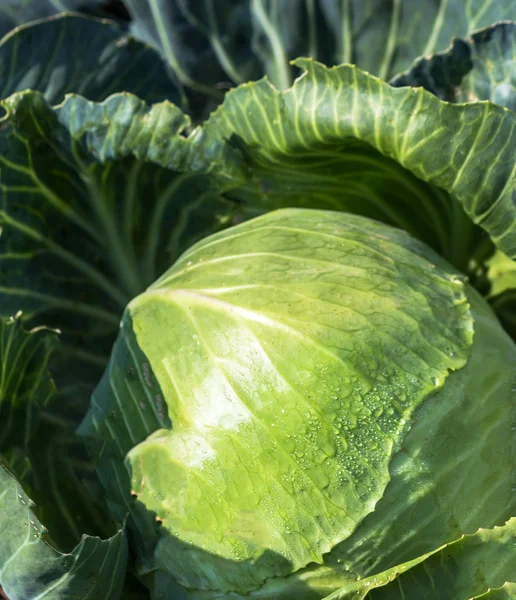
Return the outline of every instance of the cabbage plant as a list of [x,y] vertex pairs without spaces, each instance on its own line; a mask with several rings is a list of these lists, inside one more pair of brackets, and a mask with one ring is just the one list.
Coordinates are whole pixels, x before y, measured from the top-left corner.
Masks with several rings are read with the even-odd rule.
[[[184,587],[179,598],[228,597],[321,598],[335,588],[344,587],[332,597],[347,598],[370,587],[372,574],[380,586],[412,560],[421,562],[446,543],[482,528],[505,524],[514,512],[515,495],[510,475],[513,456],[511,412],[516,398],[516,348],[484,301],[447,262],[406,233],[359,216],[323,211],[283,208],[207,238],[189,249],[163,276],[127,306],[108,369],[92,398],[92,407],[80,430],[101,440],[100,472],[109,495],[122,507],[128,492],[161,524],[151,562],[154,577],[168,577]],[[506,546],[502,572],[494,576],[494,562],[483,567],[490,588],[512,576],[513,554]],[[479,591],[467,568],[450,586],[458,597]],[[417,586],[429,585],[417,568],[416,581],[408,583],[407,597],[417,597]],[[135,518],[135,526],[144,537],[146,523]],[[510,536],[512,521],[499,531]]]
[[230,0],[49,1],[9,0],[0,7],[0,125],[0,596],[7,599],[276,600],[516,598],[516,304],[516,10],[510,1],[366,2]]

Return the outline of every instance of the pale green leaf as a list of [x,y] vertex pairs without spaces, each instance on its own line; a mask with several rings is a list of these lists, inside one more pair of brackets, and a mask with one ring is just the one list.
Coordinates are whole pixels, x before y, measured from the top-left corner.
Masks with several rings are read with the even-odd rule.
[[[91,410],[80,432],[98,438],[100,474],[111,495],[119,504],[128,503],[130,486],[142,504],[163,523],[151,563],[188,588],[245,593],[260,587],[267,578],[283,577],[313,562],[320,564],[335,545],[352,536],[361,521],[374,511],[390,480],[389,465],[411,426],[413,413],[426,397],[443,387],[449,371],[463,368],[469,354],[473,324],[462,279],[433,252],[401,231],[353,215],[319,211],[280,210],[205,239],[186,252],[167,273],[128,306],[109,367],[93,397]],[[125,467],[112,468],[126,456],[132,482]]]
[[490,284],[489,299],[492,305],[507,331],[516,339],[516,262],[510,259],[502,252],[498,250],[487,262],[487,277]]
[[[356,579],[366,579],[410,561],[416,560],[440,547],[445,542],[453,542],[465,534],[474,534],[479,527],[488,528],[503,524],[516,513],[516,501],[512,464],[515,452],[513,408],[516,395],[516,346],[503,331],[488,306],[472,289],[467,292],[475,320],[475,335],[472,353],[465,368],[450,375],[444,388],[416,412],[413,427],[403,441],[403,448],[390,464],[391,479],[382,499],[354,535],[334,550],[328,562],[337,573],[344,566],[356,575]],[[466,570],[456,572],[467,581],[470,573]]]
[[490,296],[496,296],[510,289],[516,289],[516,262],[510,259],[500,251],[497,251],[494,255],[487,263],[489,269],[487,274],[492,285],[490,292]]

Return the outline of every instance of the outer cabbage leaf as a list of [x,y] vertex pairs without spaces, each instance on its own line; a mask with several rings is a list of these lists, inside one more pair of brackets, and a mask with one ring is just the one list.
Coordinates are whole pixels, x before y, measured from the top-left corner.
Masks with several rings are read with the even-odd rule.
[[420,598],[424,600],[450,600],[486,598],[513,598],[515,591],[514,572],[516,557],[515,541],[516,537],[516,517],[504,525],[490,529],[482,529],[419,558],[358,582],[353,582],[342,589],[328,596],[325,600],[347,600],[369,598],[377,600],[384,600],[404,598]]
[[0,584],[9,600],[27,600],[41,597],[50,600],[94,599],[118,600],[121,596],[128,556],[127,540],[123,529],[107,540],[86,536],[70,554],[63,554],[50,545],[45,539],[45,529],[34,514],[33,503],[10,472],[0,463]]
[[448,50],[418,59],[413,65],[410,70],[395,77],[390,83],[395,86],[422,86],[443,100],[451,102],[467,102],[487,100],[516,112],[516,22],[504,22],[478,31],[465,39],[455,38]]
[[[444,100],[454,102],[464,102],[488,100],[512,110],[516,111],[516,24],[507,22],[498,24],[475,33],[468,39],[455,39],[448,51],[417,60],[411,69],[392,80],[390,85],[399,86],[422,86]],[[481,245],[483,250],[479,251],[471,262],[470,269],[476,285],[486,295],[491,296],[491,303],[507,330],[516,338],[516,303],[515,296],[516,282],[512,281],[516,263],[499,251],[493,256],[494,249],[487,239]]]
[[105,0],[3,0],[0,6],[0,36],[4,35],[14,28],[31,21],[54,16],[63,12],[78,11],[98,16],[109,16],[102,10],[109,2]]
[[228,93],[223,104],[202,127],[205,144],[225,137],[245,155],[250,174],[248,183],[233,194],[248,203],[250,213],[285,206],[328,208],[362,214],[399,226],[431,245],[454,265],[465,272],[477,252],[483,254],[481,230],[471,223],[479,224],[508,256],[516,257],[515,157],[516,135],[516,113],[488,102],[456,105],[443,102],[422,89],[406,88],[396,89],[350,65],[330,69],[307,59],[299,59],[294,63],[306,71],[287,91],[278,91],[266,79],[243,85]]
[[16,92],[28,89],[42,92],[49,103],[54,104],[61,102],[67,93],[79,93],[92,100],[100,101],[117,92],[137,93],[144,101],[152,103],[168,100],[181,106],[184,102],[183,93],[177,79],[155,51],[130,36],[115,22],[76,15],[62,15],[20,27],[13,31],[0,42],[0,97],[5,98]]
[[55,386],[47,369],[48,360],[55,345],[56,333],[43,329],[36,331],[31,334],[23,332],[19,317],[0,322],[0,449],[6,448],[16,442],[22,446],[27,444],[37,424],[39,410],[47,406],[55,394]]
[[57,397],[55,385],[47,368],[56,347],[56,333],[45,328],[38,328],[29,332],[23,330],[21,315],[0,323],[0,456],[37,505],[34,509],[37,516],[53,532],[46,537],[63,550],[72,549],[80,540],[83,533],[108,536],[113,533],[114,523],[107,510],[93,466],[88,459],[83,440],[74,433],[74,422],[63,416],[64,411]]
[[8,316],[22,309],[24,318],[32,326],[44,324],[62,330],[62,342],[53,357],[51,366],[60,392],[67,397],[62,406],[72,419],[82,419],[86,401],[105,367],[118,326],[120,315],[126,303],[159,276],[183,250],[193,242],[222,225],[233,209],[233,204],[220,198],[218,192],[208,187],[206,177],[194,164],[198,157],[180,134],[189,121],[178,108],[166,102],[150,108],[136,97],[125,94],[111,97],[102,104],[87,103],[82,97],[69,96],[63,104],[52,110],[40,93],[26,92],[11,97],[2,103],[7,112],[0,133],[0,182],[2,191],[0,253],[0,296],[1,314]]
[[[266,579],[282,578],[312,563],[323,564],[325,554],[352,534],[384,494],[390,478],[389,464],[410,428],[414,409],[444,384],[448,371],[464,367],[469,354],[473,324],[463,282],[441,258],[405,233],[357,216],[331,212],[280,210],[206,239],[185,253],[173,268],[128,306],[108,370],[92,398],[92,406],[80,432],[98,439],[99,471],[110,497],[121,505],[129,504],[129,489],[138,497],[136,508],[144,506],[162,522],[153,556],[142,557],[141,571],[163,570],[189,589],[247,593],[259,588]],[[317,597],[306,587],[303,597]],[[268,590],[262,598],[280,597]],[[127,470],[120,463],[127,454]]]
[[429,54],[448,45],[453,36],[465,36],[471,31],[503,19],[516,19],[516,10],[511,0],[474,0],[466,3],[461,0],[434,2],[430,0],[386,2],[382,0],[351,0],[347,2],[332,0],[278,2],[270,0],[127,0],[127,5],[133,19],[132,29],[135,34],[160,49],[184,83],[204,93],[214,93],[207,85],[219,82],[241,83],[265,73],[278,88],[288,88],[295,74],[288,60],[306,55],[329,65],[352,63],[384,79],[408,68],[415,57]]
[[[124,532],[120,531],[113,536],[114,524],[105,507],[94,495],[95,476],[81,449],[84,442],[66,427],[55,408],[55,386],[47,369],[56,341],[56,333],[44,328],[28,332],[23,330],[20,316],[6,321],[0,322],[0,587],[10,600],[25,600],[40,597],[68,600],[75,598],[119,598],[127,562],[127,545]],[[85,533],[102,535],[106,540],[90,537]],[[45,523],[50,532],[40,524]]]

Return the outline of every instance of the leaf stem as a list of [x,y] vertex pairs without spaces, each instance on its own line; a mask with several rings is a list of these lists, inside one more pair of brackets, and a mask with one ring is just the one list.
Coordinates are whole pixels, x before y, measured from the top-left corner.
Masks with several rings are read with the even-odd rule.
[[123,283],[126,292],[130,299],[140,293],[144,289],[136,266],[133,249],[129,244],[124,244],[115,223],[113,216],[108,209],[106,196],[99,187],[91,167],[86,166],[80,157],[75,140],[72,144],[72,152],[79,168],[80,174],[88,190],[92,207],[105,234],[104,238],[106,241],[104,245],[109,252],[109,258],[116,274]]
[[271,81],[278,89],[283,90],[288,88],[291,83],[291,73],[284,47],[263,6],[263,0],[252,0],[252,9],[257,21],[268,39],[271,47],[274,65],[274,74],[271,73]]
[[214,13],[214,3],[211,2],[206,3],[206,7],[209,17],[212,33],[209,37],[212,47],[223,69],[230,78],[236,83],[243,83],[246,79],[239,71],[234,62],[231,58],[221,40],[220,33],[216,17]]
[[352,61],[352,43],[351,12],[350,0],[343,0],[342,22],[340,43],[340,47],[338,55],[339,57],[339,63],[345,63],[350,64]]
[[315,58],[317,57],[317,48],[318,42],[317,35],[316,12],[314,0],[306,0],[307,19],[309,28],[308,33],[308,56]]
[[167,28],[165,20],[161,14],[158,6],[156,0],[149,0],[149,4],[159,40],[161,49],[165,57],[182,83],[195,90],[206,95],[221,100],[224,94],[214,87],[205,85],[193,79],[183,68],[178,58],[171,39],[167,34]]
[[163,221],[163,215],[167,205],[185,182],[194,177],[193,173],[185,173],[176,176],[166,188],[161,193],[156,200],[151,222],[148,231],[146,247],[144,258],[145,271],[148,275],[146,283],[151,284],[157,276],[162,275],[156,271],[156,257],[160,239],[160,231]]
[[394,53],[398,34],[401,10],[401,0],[394,0],[393,5],[390,27],[388,35],[386,47],[382,63],[379,70],[378,77],[386,81],[391,67],[391,63]]

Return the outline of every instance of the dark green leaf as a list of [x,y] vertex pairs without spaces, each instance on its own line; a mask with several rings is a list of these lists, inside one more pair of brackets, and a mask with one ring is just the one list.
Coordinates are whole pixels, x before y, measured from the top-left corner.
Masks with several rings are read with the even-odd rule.
[[37,425],[40,410],[45,408],[55,396],[55,386],[47,369],[50,356],[56,345],[56,333],[45,329],[28,332],[23,331],[20,315],[5,321],[0,319],[0,452],[15,444],[24,447],[29,441]]
[[6,321],[0,320],[0,456],[37,504],[35,511],[38,517],[51,531],[50,538],[65,550],[73,548],[80,540],[83,533],[110,535],[113,530],[113,523],[107,512],[93,467],[86,454],[83,441],[74,432],[74,421],[68,418],[66,408],[57,400],[55,386],[50,376],[48,366],[56,347],[56,333],[44,328],[28,332],[23,330],[21,315]]
[[466,39],[454,39],[450,48],[446,51],[419,59],[413,65],[410,70],[394,78],[390,83],[394,86],[422,86],[443,100],[451,102],[467,102],[489,100],[516,112],[516,71],[514,67],[516,60],[516,23],[505,22],[476,32]]
[[[242,28],[238,20],[238,8],[235,15],[231,9],[236,2],[224,2],[224,12],[215,15],[215,3],[202,1],[192,10],[197,11],[202,6],[206,15],[213,12],[213,22],[202,23],[200,30],[197,26],[205,19],[205,15],[197,15],[197,19],[188,20],[182,10],[182,4],[174,0],[158,0],[158,2],[136,1],[129,0],[127,4],[133,19],[131,31],[137,37],[152,45],[161,52],[181,81],[204,95],[213,96],[219,99],[223,98],[223,91],[217,90],[216,83],[227,80],[227,76],[219,65],[209,41],[203,34],[202,29],[209,27],[216,28],[222,25],[225,34],[227,26],[238,25],[237,31]],[[248,44],[248,37],[244,33],[243,38]],[[225,46],[220,45],[222,52]],[[219,39],[219,33],[214,38]],[[222,23],[219,19],[223,15]]]
[[0,7],[0,37],[6,34],[12,29],[28,22],[52,16],[64,12],[81,10],[94,12],[102,6],[106,4],[106,0],[2,0]]
[[133,33],[160,49],[183,83],[204,94],[217,94],[216,86],[224,87],[266,74],[277,88],[286,89],[298,72],[288,62],[300,56],[312,57],[328,65],[352,63],[386,80],[408,68],[416,56],[425,56],[448,46],[453,36],[465,36],[471,31],[504,19],[516,19],[516,9],[512,0],[485,0],[436,2],[432,0],[347,0],[290,0],[284,3],[272,0],[127,0],[127,5],[133,19]]
[[63,15],[20,27],[4,38],[0,44],[0,97],[4,98],[16,92],[28,89],[42,92],[49,103],[54,104],[61,102],[67,93],[78,93],[92,100],[100,101],[117,92],[137,93],[146,102],[153,103],[168,100],[181,106],[184,100],[181,88],[172,72],[154,50],[129,36],[114,22],[76,15]]
[[52,600],[119,600],[122,588],[128,559],[127,539],[123,529],[107,540],[86,536],[70,554],[63,554],[49,544],[46,539],[46,530],[35,515],[33,509],[34,504],[12,474],[0,463],[0,584],[5,595],[11,600],[23,600],[41,598]]
[[7,316],[21,309],[30,326],[45,324],[62,330],[62,343],[54,355],[51,366],[70,419],[82,419],[85,403],[105,367],[125,304],[159,276],[185,248],[204,235],[222,226],[232,213],[234,204],[222,200],[208,185],[207,176],[196,172],[196,161],[201,169],[218,146],[206,149],[186,141],[180,134],[189,121],[179,109],[167,102],[151,108],[135,97],[128,95],[113,96],[102,104],[89,103],[81,97],[70,97],[58,108],[52,109],[39,93],[27,92],[12,97],[3,103],[8,112],[0,132],[0,150],[2,201],[0,220],[2,224],[0,290],[1,313]]
[[[87,533],[109,537],[116,529],[98,493],[98,483],[92,465],[86,456],[82,440],[75,435],[72,425],[63,418],[61,408],[56,400],[55,387],[48,370],[51,355],[56,345],[56,333],[43,328],[28,332],[23,330],[21,318],[17,317],[0,323],[0,584],[10,600],[26,600],[42,594],[49,598],[69,600],[89,591],[92,598],[118,598],[125,575],[127,552],[125,536],[121,531],[109,540],[102,541],[83,535]],[[77,546],[71,555],[58,553],[49,543],[66,552]],[[99,595],[104,587],[113,589],[110,595]],[[91,576],[92,569],[101,573],[100,580]]]

